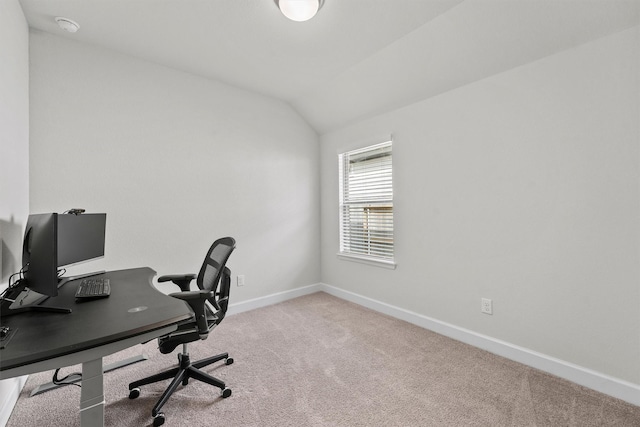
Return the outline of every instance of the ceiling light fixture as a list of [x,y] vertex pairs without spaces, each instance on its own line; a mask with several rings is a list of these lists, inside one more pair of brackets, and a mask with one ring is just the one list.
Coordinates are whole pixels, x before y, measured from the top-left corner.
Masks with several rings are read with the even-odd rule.
[[78,24],[74,21],[67,18],[61,17],[56,17],[55,20],[57,24],[58,24],[60,28],[68,32],[73,33],[77,32],[79,28],[79,24]]
[[324,0],[274,0],[276,4],[284,16],[294,21],[302,22],[313,18],[320,9],[324,3]]

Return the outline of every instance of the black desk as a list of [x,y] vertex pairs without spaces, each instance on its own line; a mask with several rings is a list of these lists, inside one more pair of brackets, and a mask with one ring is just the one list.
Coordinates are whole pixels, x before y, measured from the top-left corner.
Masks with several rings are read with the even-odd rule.
[[18,330],[5,349],[0,350],[0,380],[82,363],[82,383],[80,417],[82,426],[103,426],[104,420],[103,368],[102,357],[160,336],[176,329],[178,323],[191,317],[191,311],[184,302],[167,296],[156,290],[150,282],[156,272],[148,267],[124,270],[107,272],[100,276],[110,279],[111,295],[107,298],[76,303],[74,296],[78,281],[70,281],[59,289],[59,295],[46,301],[42,305],[72,308],[72,314],[29,312],[3,318],[2,324]]

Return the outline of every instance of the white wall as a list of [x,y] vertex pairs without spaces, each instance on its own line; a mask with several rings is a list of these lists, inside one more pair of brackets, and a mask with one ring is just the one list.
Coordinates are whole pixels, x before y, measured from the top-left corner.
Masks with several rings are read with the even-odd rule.
[[83,265],[81,270],[116,269],[148,265],[160,273],[197,272],[207,249],[214,239],[228,234],[237,239],[237,249],[228,262],[234,274],[246,274],[246,286],[232,288],[232,303],[319,282],[319,207],[318,136],[286,103],[103,49],[32,30],[30,40],[31,56],[31,212],[63,211],[75,207],[107,213],[107,239],[105,260]]
[[18,0],[3,0],[0,4],[0,57],[2,61],[0,68],[0,145],[3,161],[0,170],[0,241],[0,284],[6,284],[10,274],[18,271],[21,266],[22,236],[29,210],[29,72],[28,27]]
[[[639,103],[639,33],[636,27],[374,118],[321,136],[322,282],[352,292],[574,364],[631,383],[640,384],[640,282]],[[377,135],[394,134],[394,173],[397,270],[388,270],[338,259],[338,210],[337,153],[366,142],[376,142]],[[493,298],[494,316],[480,314],[480,297]]]
[[[18,0],[0,0],[0,96],[0,156],[2,163],[0,170],[0,290],[4,290],[8,283],[9,276],[21,268],[22,235],[29,211],[29,55],[28,26]],[[0,426],[5,425],[26,377],[19,379],[0,380]]]

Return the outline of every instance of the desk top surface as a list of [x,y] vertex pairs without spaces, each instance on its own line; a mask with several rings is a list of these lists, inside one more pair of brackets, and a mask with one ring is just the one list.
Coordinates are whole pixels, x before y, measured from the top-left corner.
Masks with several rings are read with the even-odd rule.
[[183,301],[168,296],[153,288],[151,281],[156,272],[149,267],[106,272],[96,277],[110,278],[111,294],[106,298],[77,302],[74,295],[80,281],[69,281],[59,289],[59,296],[51,298],[40,305],[71,308],[72,313],[66,314],[35,312],[26,312],[3,318],[2,324],[17,329],[6,348],[0,350],[0,370],[5,370],[101,346],[178,323],[191,317],[191,311]]

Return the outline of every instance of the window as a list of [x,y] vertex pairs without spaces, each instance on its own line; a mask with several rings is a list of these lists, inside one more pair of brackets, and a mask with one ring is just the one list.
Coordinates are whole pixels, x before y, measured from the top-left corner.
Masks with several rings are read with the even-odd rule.
[[393,218],[392,155],[392,141],[344,153],[339,155],[340,187],[340,254],[389,264],[393,264],[394,253]]

